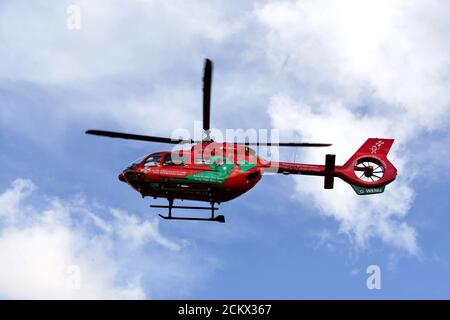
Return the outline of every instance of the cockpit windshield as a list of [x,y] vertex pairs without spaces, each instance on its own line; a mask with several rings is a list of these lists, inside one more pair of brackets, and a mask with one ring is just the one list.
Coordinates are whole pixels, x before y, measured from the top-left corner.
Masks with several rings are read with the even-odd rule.
[[133,167],[141,163],[148,155],[149,154],[142,156],[138,158],[129,164],[128,165],[127,167]]
[[136,166],[137,165],[141,164],[144,159],[146,159],[144,166],[155,166],[160,164],[161,157],[161,153],[156,153],[150,156],[146,155],[145,155],[138,158],[128,165],[128,168],[132,168]]

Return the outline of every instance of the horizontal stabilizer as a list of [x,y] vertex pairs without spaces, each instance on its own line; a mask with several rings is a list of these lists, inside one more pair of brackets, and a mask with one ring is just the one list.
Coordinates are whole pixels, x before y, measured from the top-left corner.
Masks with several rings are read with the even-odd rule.
[[355,192],[359,195],[366,195],[382,193],[385,191],[385,187],[384,185],[379,187],[364,187],[352,184],[351,185]]

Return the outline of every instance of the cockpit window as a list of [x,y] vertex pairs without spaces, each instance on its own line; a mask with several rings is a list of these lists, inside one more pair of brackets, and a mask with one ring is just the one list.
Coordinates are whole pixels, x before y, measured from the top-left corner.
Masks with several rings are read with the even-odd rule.
[[144,166],[156,166],[160,164],[161,156],[161,154],[155,154],[147,158],[146,162],[145,162]]

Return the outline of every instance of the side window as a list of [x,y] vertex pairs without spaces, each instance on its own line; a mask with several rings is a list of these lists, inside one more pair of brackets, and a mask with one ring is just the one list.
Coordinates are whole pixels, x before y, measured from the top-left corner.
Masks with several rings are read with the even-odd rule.
[[160,154],[156,154],[154,155],[149,157],[146,161],[144,165],[145,166],[156,166],[160,164],[161,156]]
[[187,164],[189,164],[190,154],[188,153],[183,154],[171,153],[166,153],[164,156],[163,164],[166,165],[179,165],[183,166]]
[[173,161],[172,157],[172,154],[171,153],[167,153],[164,155],[163,164],[164,165],[173,165],[177,164]]

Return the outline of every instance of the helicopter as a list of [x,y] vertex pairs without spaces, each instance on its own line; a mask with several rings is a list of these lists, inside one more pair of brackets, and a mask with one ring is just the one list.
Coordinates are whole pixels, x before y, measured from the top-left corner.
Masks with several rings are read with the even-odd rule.
[[[395,139],[370,138],[341,166],[335,164],[335,154],[326,154],[324,164],[306,164],[291,162],[276,162],[263,159],[249,146],[266,147],[328,147],[331,143],[281,142],[216,142],[211,138],[210,117],[213,62],[206,58],[203,78],[203,124],[204,136],[202,140],[160,137],[101,130],[87,130],[85,134],[115,138],[181,145],[193,145],[188,149],[166,151],[149,154],[134,162],[119,174],[118,179],[126,183],[144,197],[162,198],[168,200],[168,205],[151,205],[151,207],[168,209],[168,216],[158,215],[163,219],[225,222],[225,216],[215,214],[220,204],[234,199],[252,189],[261,179],[265,172],[319,176],[324,177],[324,189],[333,189],[335,176],[351,185],[357,195],[370,195],[384,192],[385,186],[395,180],[398,171],[386,157]],[[173,216],[171,209],[210,210],[210,217]],[[210,206],[188,206],[174,205],[174,200],[190,200],[207,202]]]

